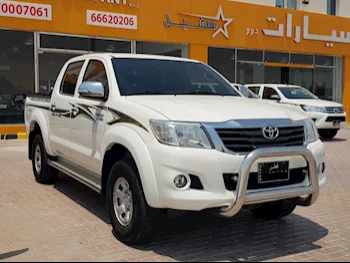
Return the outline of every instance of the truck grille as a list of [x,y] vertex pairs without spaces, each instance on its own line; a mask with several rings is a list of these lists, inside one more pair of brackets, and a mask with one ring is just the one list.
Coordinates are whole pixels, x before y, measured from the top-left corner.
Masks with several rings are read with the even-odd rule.
[[344,112],[344,108],[342,107],[326,107],[327,113],[334,114],[343,114]]
[[227,129],[216,129],[217,132],[225,146],[225,147],[231,151],[241,153],[250,152],[258,148],[275,147],[298,146],[303,146],[304,142],[304,126],[295,126],[293,127],[279,127],[279,137],[274,140],[269,140],[264,137],[263,134],[262,128],[249,128]]

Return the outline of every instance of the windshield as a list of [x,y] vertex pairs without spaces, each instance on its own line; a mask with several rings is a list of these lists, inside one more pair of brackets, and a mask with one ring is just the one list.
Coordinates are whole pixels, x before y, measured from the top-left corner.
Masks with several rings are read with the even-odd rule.
[[121,96],[142,95],[198,95],[235,96],[242,97],[239,93],[232,89],[231,85],[216,73],[209,67],[200,63],[180,61],[149,59],[125,58],[114,58],[112,61]]
[[306,89],[301,87],[279,87],[279,89],[282,93],[287,99],[316,99],[318,98]]

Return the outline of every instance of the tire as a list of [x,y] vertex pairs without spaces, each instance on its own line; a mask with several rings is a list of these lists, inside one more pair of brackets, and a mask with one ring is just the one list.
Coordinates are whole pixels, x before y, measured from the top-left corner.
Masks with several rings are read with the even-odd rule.
[[338,130],[333,129],[330,129],[326,130],[320,130],[318,131],[321,138],[326,139],[332,139],[337,135],[338,131]]
[[[113,233],[116,238],[123,243],[129,245],[139,245],[145,243],[153,238],[154,229],[157,224],[157,220],[160,215],[160,210],[153,209],[147,204],[141,184],[136,166],[131,158],[129,157],[115,163],[110,173],[107,188],[107,205],[113,230]],[[126,182],[126,187],[122,187],[121,192],[129,189],[131,194],[131,198],[127,198],[126,205],[129,209],[123,211],[127,211],[124,217],[119,212],[119,220],[117,211],[115,207],[114,197],[115,187],[118,188],[119,182]],[[123,195],[122,199],[117,200],[116,205],[121,204],[127,195]],[[130,220],[127,220],[127,215],[130,215]],[[130,210],[131,207],[132,213]]]
[[[32,148],[31,147],[32,159],[32,166],[35,178],[38,183],[48,185],[53,184],[57,178],[59,171],[56,169],[48,165],[48,157],[41,134],[37,134],[33,141]],[[40,160],[40,165],[39,163]]]
[[274,202],[260,205],[259,207],[252,210],[252,212],[256,218],[258,218],[268,220],[276,220],[281,219],[288,216],[293,213],[296,207],[296,203],[295,200],[284,200],[280,201]]

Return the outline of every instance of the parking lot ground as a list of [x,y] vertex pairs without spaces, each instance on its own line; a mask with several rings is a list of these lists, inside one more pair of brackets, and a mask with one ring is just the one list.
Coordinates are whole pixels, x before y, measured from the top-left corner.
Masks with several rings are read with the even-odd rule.
[[211,216],[206,213],[174,214],[164,220],[155,240],[151,244],[134,248],[123,245],[113,237],[106,209],[103,200],[93,191],[61,174],[55,186],[44,186],[36,183],[32,174],[31,162],[27,158],[27,141],[0,141],[0,261],[128,261],[153,261],[157,262],[170,261],[241,261],[281,261],[285,262],[294,261],[316,262],[321,261],[350,261],[350,143],[350,130],[346,130],[340,132],[335,141],[326,141],[328,181],[322,189],[320,198],[314,206],[307,208],[298,208],[292,216],[280,221],[266,221],[254,219],[250,212],[244,211],[234,218],[229,220]]

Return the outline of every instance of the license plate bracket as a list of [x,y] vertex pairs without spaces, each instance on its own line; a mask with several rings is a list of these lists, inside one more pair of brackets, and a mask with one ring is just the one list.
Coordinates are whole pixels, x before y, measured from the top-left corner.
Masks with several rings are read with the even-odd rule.
[[258,183],[261,184],[273,183],[278,182],[282,182],[289,181],[290,179],[289,161],[282,161],[280,162],[259,163],[258,166]]

